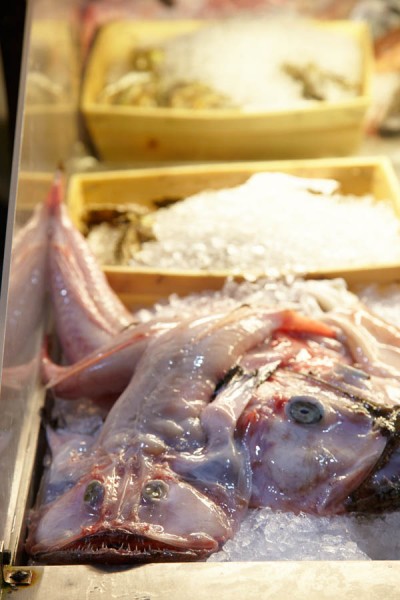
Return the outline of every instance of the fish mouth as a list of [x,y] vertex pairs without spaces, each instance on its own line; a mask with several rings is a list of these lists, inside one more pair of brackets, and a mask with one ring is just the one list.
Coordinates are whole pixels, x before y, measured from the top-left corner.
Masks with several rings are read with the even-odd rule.
[[368,514],[379,514],[400,509],[400,476],[382,479],[377,485],[372,484],[368,486],[363,484],[362,490],[357,490],[357,493],[351,494],[346,502],[346,510],[349,512],[354,512]]
[[[353,513],[374,514],[379,514],[400,509],[400,475],[395,475],[391,477],[387,477],[383,476],[381,480],[376,477],[371,477],[365,482],[354,492],[348,497],[345,503],[346,510]],[[379,479],[374,482],[374,478]]]
[[369,514],[379,514],[400,509],[400,410],[395,410],[391,419],[383,433],[387,436],[387,440],[384,450],[372,470],[367,477],[348,497],[345,503],[345,507],[348,512],[353,512]]
[[94,534],[83,537],[61,548],[37,553],[33,557],[35,562],[55,565],[60,564],[97,564],[107,565],[130,564],[141,564],[150,562],[187,562],[205,559],[216,550],[215,543],[209,543],[208,547],[203,543],[201,547],[196,548],[188,546],[176,546],[172,544],[140,535],[126,533],[118,532],[100,533]]

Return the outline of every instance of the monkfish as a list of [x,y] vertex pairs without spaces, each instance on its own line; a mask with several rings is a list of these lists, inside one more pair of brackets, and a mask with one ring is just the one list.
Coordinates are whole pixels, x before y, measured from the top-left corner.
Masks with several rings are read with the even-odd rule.
[[[340,326],[347,318],[314,320],[293,309],[242,305],[234,310],[186,319],[150,337],[137,360],[129,383],[109,412],[100,431],[90,440],[73,436],[57,444],[60,460],[54,455],[36,507],[32,512],[26,548],[33,560],[51,563],[91,562],[126,563],[159,560],[186,560],[205,559],[235,534],[249,507],[269,506],[319,514],[335,514],[357,509],[362,496],[362,511],[371,508],[365,498],[375,494],[372,483],[363,495],[363,482],[372,480],[393,461],[398,465],[397,434],[399,403],[391,395],[392,386],[399,385],[393,364],[390,373],[368,372],[368,355],[361,366],[356,361],[363,351],[350,343],[351,327]],[[379,401],[374,400],[374,388],[379,389]]]

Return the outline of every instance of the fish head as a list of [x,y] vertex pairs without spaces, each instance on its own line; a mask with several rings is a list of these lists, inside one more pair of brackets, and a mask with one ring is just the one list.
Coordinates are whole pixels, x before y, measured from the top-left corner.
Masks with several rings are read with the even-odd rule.
[[387,436],[381,422],[362,402],[358,402],[341,391],[324,384],[320,384],[305,376],[282,369],[277,371],[269,380],[262,385],[242,416],[239,426],[243,432],[249,450],[253,474],[251,506],[268,506],[279,509],[328,515],[344,512],[346,500],[374,470],[387,444]]
[[158,560],[185,561],[204,558],[218,549],[222,542],[232,535],[229,517],[220,506],[205,494],[178,476],[166,465],[145,455],[110,457],[97,456],[93,468],[72,487],[48,504],[33,513],[27,545],[27,551],[35,560],[54,564],[75,562],[86,563],[138,563]]

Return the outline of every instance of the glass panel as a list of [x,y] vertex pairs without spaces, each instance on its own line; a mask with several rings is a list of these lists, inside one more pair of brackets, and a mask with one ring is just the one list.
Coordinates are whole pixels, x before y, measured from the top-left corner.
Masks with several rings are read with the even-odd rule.
[[77,106],[79,90],[78,3],[73,1],[59,2],[34,2],[29,5],[26,23],[26,35],[21,79],[19,116],[15,144],[14,166],[10,197],[9,216],[2,287],[1,321],[4,325],[5,337],[0,404],[0,470],[1,474],[0,499],[0,537],[11,550],[15,550],[30,482],[30,472],[35,455],[37,434],[40,424],[39,411],[44,392],[36,389],[38,376],[41,346],[43,338],[46,258],[45,237],[40,229],[40,215],[36,214],[35,208],[45,198],[55,170],[60,162],[66,164],[74,152],[74,146],[79,139]]

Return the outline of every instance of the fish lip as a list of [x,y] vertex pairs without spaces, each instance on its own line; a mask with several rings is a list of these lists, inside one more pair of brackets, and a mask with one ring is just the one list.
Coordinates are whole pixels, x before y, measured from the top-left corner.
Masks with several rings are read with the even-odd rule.
[[400,409],[394,409],[392,413],[391,419],[388,419],[386,427],[383,423],[381,429],[387,440],[382,453],[368,475],[363,481],[348,497],[345,502],[345,511],[369,514],[380,514],[387,511],[400,509],[400,473],[394,473],[390,476],[384,476],[379,481],[379,473],[384,471],[385,467],[389,465],[391,460],[400,450]]
[[96,564],[139,564],[151,562],[181,562],[196,561],[207,558],[210,554],[216,550],[217,542],[212,543],[210,538],[208,546],[204,543],[198,547],[190,546],[190,539],[187,545],[174,545],[145,535],[135,534],[120,531],[96,533],[82,537],[60,548],[49,549],[32,553],[32,558],[36,563],[57,564]]
[[361,494],[351,494],[345,502],[345,507],[347,512],[363,514],[379,515],[386,512],[398,510],[400,507],[400,476],[397,481],[389,479],[377,487],[371,487],[370,492],[366,489],[364,498]]

